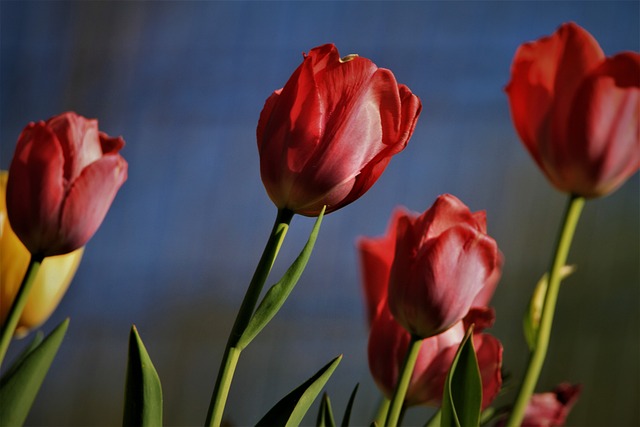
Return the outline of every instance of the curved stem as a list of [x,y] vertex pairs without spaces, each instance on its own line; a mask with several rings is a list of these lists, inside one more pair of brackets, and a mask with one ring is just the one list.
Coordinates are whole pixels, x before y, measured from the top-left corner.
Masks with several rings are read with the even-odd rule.
[[405,359],[402,372],[392,398],[386,420],[385,426],[390,427],[395,427],[398,423],[402,410],[406,394],[419,352],[423,339],[412,335],[411,338]]
[[44,257],[37,255],[32,255],[23,279],[3,325],[0,334],[0,366],[1,366],[20,318],[28,299],[28,297],[36,276]]
[[206,426],[220,426],[226,402],[239,356],[241,351],[237,346],[238,341],[248,324],[253,314],[264,285],[288,230],[290,221],[295,213],[287,209],[279,209],[276,220],[264,250],[245,295],[239,310],[226,345],[225,350],[209,407],[206,422]]
[[531,352],[527,369],[507,425],[511,427],[516,427],[521,424],[525,410],[536,386],[546,355],[548,348],[561,279],[561,269],[565,264],[577,224],[585,202],[583,197],[572,195],[569,199],[564,218],[558,238],[548,277],[548,286],[543,306],[534,348]]

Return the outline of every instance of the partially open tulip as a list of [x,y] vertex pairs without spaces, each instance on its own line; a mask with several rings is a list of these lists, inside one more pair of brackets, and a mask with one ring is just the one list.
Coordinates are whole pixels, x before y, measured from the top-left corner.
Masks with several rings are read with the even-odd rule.
[[261,177],[269,196],[279,209],[285,208],[302,215],[317,216],[325,204],[327,214],[356,200],[368,190],[382,174],[392,156],[403,150],[412,134],[421,108],[420,100],[405,86],[397,83],[391,71],[378,67],[370,60],[354,55],[340,58],[337,48],[330,43],[313,49],[308,53],[283,88],[276,91],[267,99],[257,125],[257,141],[260,158]]
[[413,335],[424,338],[438,334],[453,326],[465,317],[476,300],[488,301],[494,290],[501,273],[502,257],[495,242],[486,232],[486,218],[484,212],[471,213],[467,206],[452,195],[439,196],[431,208],[421,215],[403,214],[397,216],[392,226],[396,235],[393,260],[389,274],[388,302],[391,313],[402,326]]
[[506,88],[515,127],[525,146],[552,184],[561,191],[589,198],[603,196],[615,190],[637,171],[640,165],[640,54],[632,52],[626,52],[607,58],[595,39],[584,29],[573,23],[566,23],[550,36],[521,45],[516,52],[511,69],[511,80]]
[[118,190],[127,178],[127,162],[118,154],[125,141],[120,137],[112,138],[99,131],[97,120],[87,119],[72,112],[67,112],[49,119],[45,122],[30,123],[20,135],[10,167],[6,201],[9,220],[16,234],[32,254],[38,256],[50,256],[68,253],[85,245],[101,224]]
[[[84,248],[80,248],[70,253],[46,258],[40,268],[17,326],[15,334],[22,337],[31,330],[46,321],[57,306],[67,289],[81,260]],[[5,193],[7,181],[7,171],[0,171],[0,325],[4,324],[7,315],[17,293],[30,259],[30,253],[14,233],[7,219],[5,200]]]
[[[465,335],[465,321],[461,321],[442,333],[423,340],[405,398],[406,405],[415,405],[440,406],[447,375],[459,346]],[[398,381],[411,337],[408,331],[397,323],[385,306],[371,324],[368,347],[368,358],[371,373],[377,385],[387,398],[391,398]],[[482,329],[488,325],[486,319],[493,321],[493,311],[482,311],[482,316],[475,317],[476,310],[471,310],[466,321],[475,324],[473,337],[473,341],[481,377],[483,394],[482,407],[487,408],[495,398],[501,387],[502,346],[499,340],[488,334],[482,333]]]

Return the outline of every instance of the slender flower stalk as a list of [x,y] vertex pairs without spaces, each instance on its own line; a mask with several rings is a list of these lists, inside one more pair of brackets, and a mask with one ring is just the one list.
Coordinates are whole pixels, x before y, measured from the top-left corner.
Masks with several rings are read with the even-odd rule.
[[29,293],[35,281],[36,276],[44,258],[43,256],[36,255],[32,255],[30,260],[22,282],[7,316],[6,320],[2,327],[0,335],[0,366],[1,366],[14,333],[18,324],[21,315],[28,300]]
[[389,411],[390,403],[391,403],[389,399],[383,396],[378,408],[376,415],[375,420],[376,425],[380,426],[384,425],[387,415]]
[[423,339],[412,334],[406,357],[404,362],[403,369],[390,404],[385,425],[389,427],[395,427],[398,423],[412,374],[419,354]]
[[529,363],[508,423],[508,427],[515,427],[520,426],[524,416],[526,408],[530,400],[538,380],[546,355],[548,348],[561,279],[561,269],[565,264],[578,221],[584,205],[585,199],[579,196],[570,195],[564,218],[558,238],[554,255],[549,272],[549,282],[543,305],[535,346],[531,351]]
[[273,265],[289,227],[290,222],[294,214],[290,209],[279,209],[276,220],[260,260],[257,266],[238,313],[226,345],[208,412],[206,422],[206,426],[220,426],[225,406],[236,366],[240,355],[241,349],[237,347],[238,341],[246,328],[253,314],[265,282]]

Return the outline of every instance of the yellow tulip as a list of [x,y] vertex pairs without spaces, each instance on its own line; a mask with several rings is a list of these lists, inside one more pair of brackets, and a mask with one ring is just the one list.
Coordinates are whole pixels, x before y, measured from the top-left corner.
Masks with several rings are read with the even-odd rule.
[[[83,254],[83,247],[64,255],[46,257],[39,270],[15,332],[16,337],[23,337],[32,329],[37,327],[46,321],[57,306],[65,293],[77,269]],[[7,217],[6,208],[6,188],[8,175],[7,171],[0,171],[0,325],[4,323],[22,280],[31,256],[29,252],[12,230]]]

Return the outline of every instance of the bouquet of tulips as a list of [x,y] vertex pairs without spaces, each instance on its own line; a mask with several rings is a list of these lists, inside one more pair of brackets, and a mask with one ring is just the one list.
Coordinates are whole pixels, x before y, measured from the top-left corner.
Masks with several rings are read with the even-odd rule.
[[[535,287],[524,320],[524,334],[531,354],[511,405],[491,407],[502,388],[502,343],[487,332],[498,314],[489,306],[507,259],[488,232],[485,211],[473,212],[454,195],[442,194],[421,214],[399,207],[392,211],[387,232],[379,237],[361,237],[357,242],[369,332],[368,364],[382,397],[378,412],[368,422],[380,426],[399,426],[405,411],[418,404],[440,408],[425,425],[460,426],[497,425],[561,426],[580,393],[581,386],[561,382],[555,390],[533,393],[546,357],[561,282],[573,269],[566,261],[584,202],[607,195],[619,188],[640,167],[640,54],[630,51],[607,58],[594,38],[580,26],[567,22],[551,35],[520,46],[515,54],[506,91],[515,129],[532,157],[553,186],[569,197],[549,266]],[[359,199],[381,176],[391,158],[407,147],[422,109],[421,101],[407,86],[397,83],[393,73],[356,54],[341,57],[333,44],[311,48],[284,86],[267,98],[257,124],[257,143],[262,181],[277,210],[276,219],[232,327],[215,382],[205,425],[220,427],[239,357],[280,309],[299,280],[312,253],[324,217]],[[29,125],[19,137],[9,171],[0,175],[1,344],[0,425],[22,425],[69,326],[66,319],[45,338],[39,334],[9,366],[3,362],[12,338],[26,335],[45,321],[62,298],[81,259],[86,244],[99,227],[127,174],[127,163],[120,154],[125,142],[99,131],[97,121],[69,112]],[[162,387],[158,374],[136,328],[132,327],[129,344],[123,425],[162,426]],[[339,355],[274,405],[256,425],[299,425],[342,359]],[[295,214],[317,218],[306,245],[281,278],[265,291],[264,287]],[[334,426],[336,422],[328,395],[323,395],[316,418],[317,426]],[[339,421],[346,427],[358,398],[356,385]]]

